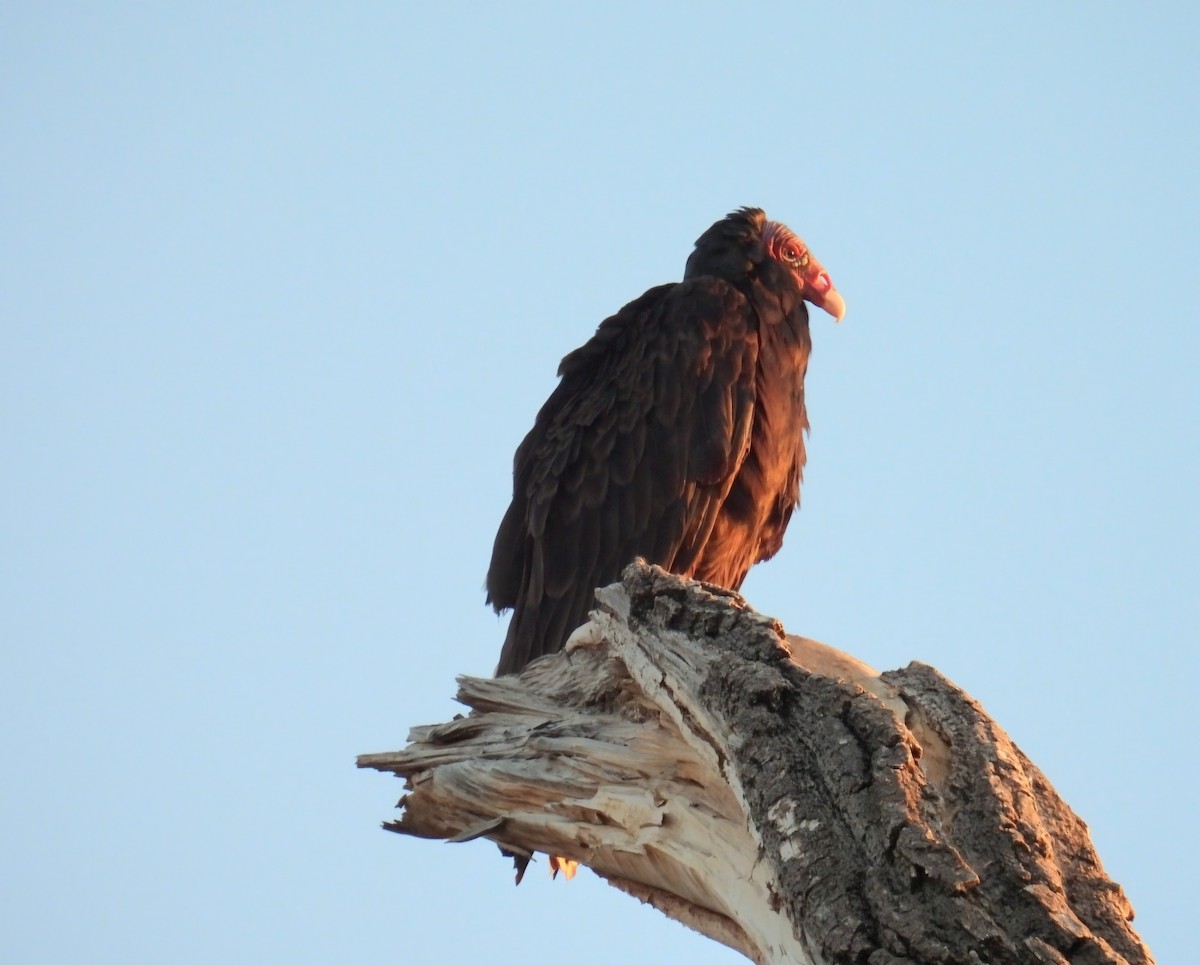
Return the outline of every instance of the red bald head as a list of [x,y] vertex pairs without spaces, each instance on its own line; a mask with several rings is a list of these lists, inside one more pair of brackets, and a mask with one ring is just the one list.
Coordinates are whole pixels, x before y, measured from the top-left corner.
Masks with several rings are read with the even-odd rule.
[[828,312],[840,323],[845,313],[845,303],[833,284],[827,271],[811,254],[803,241],[784,224],[768,220],[763,226],[762,233],[763,244],[767,254],[788,269],[796,279],[804,299]]

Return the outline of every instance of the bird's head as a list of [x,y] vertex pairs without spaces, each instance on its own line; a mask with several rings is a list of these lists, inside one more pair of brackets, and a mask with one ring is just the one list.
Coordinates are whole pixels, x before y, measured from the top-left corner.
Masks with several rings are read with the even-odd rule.
[[767,220],[764,211],[756,208],[742,208],[716,223],[697,240],[696,249],[688,261],[685,278],[703,274],[731,277],[732,272],[744,273],[767,258],[775,262],[794,278],[803,298],[832,315],[839,323],[845,315],[845,303],[826,270],[810,252],[804,241],[783,223]]
[[762,243],[767,256],[774,259],[790,271],[797,282],[805,299],[833,316],[838,323],[845,315],[845,302],[834,286],[828,272],[810,252],[802,239],[781,222],[765,221],[762,230]]

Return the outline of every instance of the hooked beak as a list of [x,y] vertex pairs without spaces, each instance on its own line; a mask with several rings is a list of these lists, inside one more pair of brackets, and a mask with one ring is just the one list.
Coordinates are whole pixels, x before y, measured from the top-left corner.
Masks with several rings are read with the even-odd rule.
[[845,314],[845,302],[834,286],[828,273],[815,259],[811,259],[804,280],[804,298],[833,316],[836,322],[840,322]]
[[835,322],[840,323],[845,314],[845,301],[835,288],[831,288],[820,298],[814,298],[813,303],[834,317]]

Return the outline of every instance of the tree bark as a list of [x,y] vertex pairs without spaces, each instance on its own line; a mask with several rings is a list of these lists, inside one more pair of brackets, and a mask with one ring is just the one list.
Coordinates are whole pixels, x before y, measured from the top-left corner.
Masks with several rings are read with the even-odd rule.
[[1119,886],[1105,875],[1083,823],[980,705],[932,668],[918,663],[881,674],[830,647],[784,633],[778,622],[753,612],[737,594],[673,576],[638,562],[626,569],[622,582],[597,591],[598,608],[561,653],[532,663],[519,677],[460,679],[459,700],[471,708],[470,716],[413,730],[405,750],[359,757],[359,766],[394,772],[408,781],[400,818],[384,827],[408,835],[461,841],[485,836],[522,860],[538,851],[581,862],[616,886],[757,962],[844,965],[1073,963],[1152,963],[1152,957],[1130,926],[1133,910]]

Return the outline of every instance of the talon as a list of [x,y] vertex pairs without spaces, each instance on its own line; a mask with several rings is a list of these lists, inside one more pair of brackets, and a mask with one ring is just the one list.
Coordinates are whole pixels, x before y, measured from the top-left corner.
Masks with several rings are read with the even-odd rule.
[[579,862],[559,856],[551,855],[549,858],[549,867],[552,879],[556,878],[560,870],[566,880],[572,880],[577,871]]

